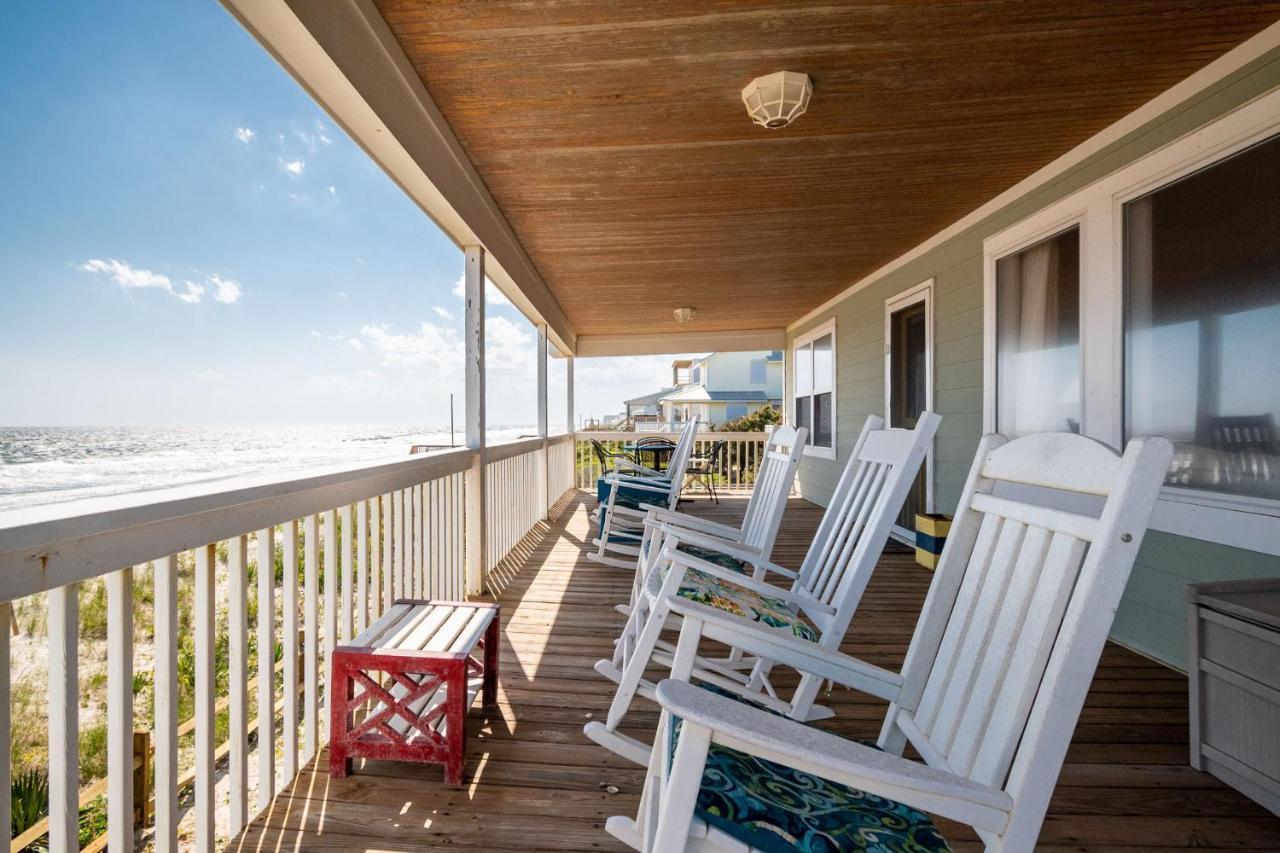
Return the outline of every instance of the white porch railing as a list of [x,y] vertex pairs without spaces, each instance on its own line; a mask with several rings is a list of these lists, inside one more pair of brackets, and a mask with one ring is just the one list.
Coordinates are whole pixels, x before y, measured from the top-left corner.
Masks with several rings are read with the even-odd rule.
[[[154,583],[154,723],[149,737],[154,751],[155,849],[176,851],[183,790],[194,786],[194,839],[197,850],[215,849],[215,812],[227,806],[231,838],[319,751],[327,735],[328,695],[323,686],[331,649],[356,635],[396,597],[460,598],[465,595],[464,477],[477,451],[461,448],[360,469],[183,488],[0,514],[0,620],[7,624],[15,600],[45,592],[48,606],[49,818],[11,841],[15,851],[47,835],[51,850],[78,849],[78,820],[84,800],[106,794],[108,832],[91,846],[123,850],[134,847],[135,772],[148,758],[134,747],[134,573],[151,572]],[[573,441],[571,435],[496,445],[485,451],[490,566],[510,552],[573,481]],[[107,586],[107,772],[105,781],[80,789],[80,584],[101,577]],[[194,709],[189,720],[179,720],[179,644],[194,660]],[[11,696],[9,632],[0,629],[0,713],[8,724]],[[0,792],[11,785],[10,739],[0,737]],[[179,633],[179,585],[190,583],[191,627]],[[219,697],[218,646],[225,630],[227,693]],[[215,766],[227,761],[225,787],[215,787]],[[0,826],[9,823],[9,799],[0,795]],[[215,734],[225,713],[228,738],[220,745]],[[262,655],[279,660],[260,678]],[[275,776],[278,743],[282,757],[280,779]]]
[[[709,456],[716,441],[727,441],[727,446],[723,461],[717,464],[714,474],[717,490],[734,490],[749,489],[754,483],[756,472],[763,457],[765,432],[704,432],[696,437],[694,456]],[[576,443],[574,472],[576,487],[593,490],[604,469],[592,449],[591,440],[599,441],[609,450],[618,451],[642,438],[652,440],[656,437],[653,431],[581,431],[574,434]],[[644,464],[650,464],[647,457],[639,460]]]

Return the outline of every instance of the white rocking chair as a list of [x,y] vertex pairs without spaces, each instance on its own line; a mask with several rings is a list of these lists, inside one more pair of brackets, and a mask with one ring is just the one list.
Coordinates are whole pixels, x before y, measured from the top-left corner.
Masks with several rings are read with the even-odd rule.
[[609,492],[597,507],[598,537],[592,541],[597,550],[587,555],[589,560],[620,568],[629,569],[634,567],[643,536],[644,520],[650,507],[676,508],[686,479],[685,474],[695,443],[699,420],[696,416],[687,422],[673,450],[666,470],[658,476],[637,476],[614,472],[601,477],[599,482]]
[[[926,411],[913,431],[876,429],[882,421],[870,418],[853,450],[813,542],[798,573],[765,561],[742,549],[692,531],[664,526],[661,548],[649,566],[643,594],[635,600],[622,641],[622,666],[601,660],[595,670],[619,684],[604,723],[594,721],[583,728],[589,738],[621,756],[642,764],[649,761],[650,745],[617,731],[638,694],[653,700],[655,685],[643,677],[650,663],[671,664],[670,646],[659,642],[669,618],[681,614],[675,605],[697,601],[714,602],[727,617],[769,637],[782,637],[813,648],[814,655],[838,649],[887,540],[892,523],[914,481],[941,419]],[[830,716],[829,709],[813,706],[823,678],[805,671],[789,698],[781,697],[768,678],[775,659],[731,642],[729,659],[697,658],[696,678],[772,710],[804,721]],[[685,552],[687,544],[740,561],[738,570]],[[750,564],[759,575],[769,571],[793,581],[787,589],[747,575]],[[742,650],[756,656],[743,661]]]
[[[649,507],[644,522],[642,538],[635,561],[636,575],[629,604],[617,606],[618,611],[629,615],[633,603],[641,593],[647,572],[660,550],[665,527],[674,527],[716,538],[726,544],[754,552],[756,561],[769,559],[803,453],[808,431],[804,428],[781,426],[773,429],[766,434],[756,478],[740,525],[736,527],[686,513],[658,507]],[[765,571],[759,568],[755,577],[760,580]],[[707,552],[694,550],[699,555]]]
[[[1080,711],[1172,455],[1172,445],[1161,437],[1130,441],[1123,458],[1090,439],[1070,434],[1040,434],[1007,442],[1001,435],[983,438],[900,675],[841,654],[790,641],[756,644],[720,612],[691,602],[678,603],[685,616],[670,678],[656,688],[663,712],[637,819],[610,817],[607,832],[644,851],[776,849],[801,834],[835,848],[872,832],[880,850],[947,849],[926,812],[973,826],[990,851],[1033,851]],[[876,749],[788,720],[682,681],[694,671],[698,644],[704,636],[739,643],[808,671],[891,701]],[[1075,508],[1092,495],[1106,498],[1097,517],[1045,507],[1047,490],[1068,493]],[[808,811],[801,815],[770,792],[804,789]],[[924,761],[900,757],[909,742]]]

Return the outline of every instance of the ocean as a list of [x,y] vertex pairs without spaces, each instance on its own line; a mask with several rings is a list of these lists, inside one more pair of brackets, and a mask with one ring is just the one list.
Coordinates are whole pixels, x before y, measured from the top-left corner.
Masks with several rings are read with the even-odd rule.
[[[312,468],[366,464],[404,459],[413,444],[450,444],[449,430],[405,427],[255,427],[221,428],[79,427],[0,427],[0,511],[190,484],[214,482],[240,476],[297,472]],[[504,441],[537,433],[534,426],[502,426],[488,430],[489,442]],[[463,442],[462,432],[457,432],[454,440]]]

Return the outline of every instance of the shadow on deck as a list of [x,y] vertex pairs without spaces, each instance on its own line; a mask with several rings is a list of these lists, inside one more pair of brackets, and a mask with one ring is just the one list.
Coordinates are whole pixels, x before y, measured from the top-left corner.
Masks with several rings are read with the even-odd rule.
[[[227,849],[234,851],[429,850],[466,848],[489,851],[625,850],[603,832],[607,816],[634,813],[644,772],[589,742],[580,732],[584,722],[603,717],[613,686],[592,672],[592,663],[608,655],[623,619],[611,607],[629,597],[629,575],[585,560],[589,509],[595,500],[585,495],[572,501],[538,541],[532,542],[522,570],[503,578],[503,639],[499,707],[494,713],[472,710],[466,780],[460,789],[443,786],[441,767],[358,760],[350,778],[330,780],[324,753],[304,770]],[[1188,768],[1186,679],[1181,674],[1109,644],[1082,715],[1041,838],[1040,850],[1092,850],[1198,848],[1275,849],[1280,842],[1280,820],[1213,778]],[[886,554],[869,588],[844,649],[881,666],[899,667],[931,576],[904,555]],[[823,725],[852,737],[875,738],[884,712],[884,703],[839,687],[828,700],[837,716]],[[818,507],[796,498],[789,508],[775,552],[776,562],[797,568],[821,515]],[[690,511],[727,521],[739,517],[746,500],[733,497],[716,506],[702,499],[689,502]],[[940,828],[957,850],[978,847],[969,830],[940,821]],[[656,723],[656,708],[647,706],[631,715],[642,728]]]

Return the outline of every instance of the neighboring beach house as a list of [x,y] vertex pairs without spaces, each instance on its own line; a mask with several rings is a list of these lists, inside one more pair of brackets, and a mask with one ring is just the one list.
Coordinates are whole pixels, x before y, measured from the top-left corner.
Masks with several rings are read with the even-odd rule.
[[767,406],[781,407],[784,382],[783,353],[779,350],[759,352],[716,352],[701,358],[675,360],[672,364],[673,386],[624,402],[628,417],[640,430],[662,425],[684,423],[696,415],[704,423],[714,426],[738,419]]

